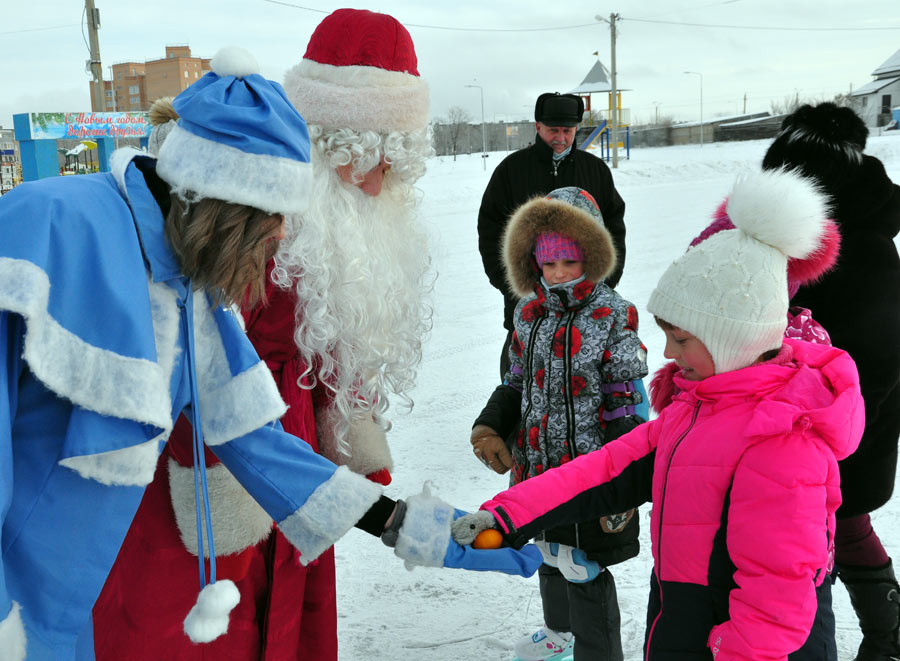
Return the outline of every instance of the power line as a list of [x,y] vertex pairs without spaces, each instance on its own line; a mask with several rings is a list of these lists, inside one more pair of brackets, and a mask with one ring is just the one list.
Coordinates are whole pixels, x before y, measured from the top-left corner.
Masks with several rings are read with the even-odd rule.
[[[870,27],[821,27],[750,26],[696,23],[620,17],[620,20],[637,22],[696,27],[776,31],[881,31],[900,30],[900,26]],[[596,27],[597,23],[578,24],[565,26],[534,28],[477,28],[455,27],[409,23],[404,22],[404,26],[411,27],[451,31],[471,32],[506,33],[554,31],[576,29],[588,27]],[[330,11],[317,9],[279,0],[263,0],[263,2],[324,14],[332,13]],[[739,0],[724,0],[723,2],[715,3],[706,6],[735,3]]]
[[900,30],[900,26],[864,27],[796,27],[774,26],[750,26],[715,24],[708,24],[633,18],[622,17],[622,20],[636,22],[697,27],[774,31],[873,31]]
[[33,32],[76,27],[81,24],[68,24],[66,25],[54,26],[38,28],[34,28],[6,31],[0,32],[0,35],[6,35]]
[[[565,30],[597,26],[596,22],[592,23],[553,27],[535,28],[469,28],[441,26],[402,22],[405,27],[412,27],[450,31],[471,32],[507,33],[528,32],[535,32]],[[331,12],[298,5],[280,0],[262,0],[265,2],[318,13],[331,13]]]

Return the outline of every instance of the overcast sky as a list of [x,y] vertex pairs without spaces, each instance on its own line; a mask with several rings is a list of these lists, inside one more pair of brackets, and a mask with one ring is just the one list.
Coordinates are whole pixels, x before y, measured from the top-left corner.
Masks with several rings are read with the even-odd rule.
[[[795,95],[822,101],[871,81],[871,72],[900,48],[900,1],[884,0],[850,3],[843,0],[636,0],[600,3],[570,0],[461,0],[441,1],[382,0],[362,7],[391,14],[407,26],[416,45],[421,75],[431,84],[431,117],[445,116],[450,106],[462,106],[476,122],[481,120],[481,91],[466,84],[483,87],[485,120],[531,119],[535,96],[544,91],[567,91],[579,85],[598,58],[610,67],[610,24],[596,19],[616,12],[618,86],[623,89],[623,106],[631,110],[632,123],[669,116],[680,122],[699,119],[701,77],[684,71],[701,73],[704,118],[754,111],[762,111]],[[242,45],[258,57],[263,75],[280,82],[286,70],[301,59],[311,32],[326,14],[344,5],[316,0],[94,0],[101,13],[100,49],[106,77],[113,62],[162,58],[166,44],[189,44],[194,55],[211,56],[223,45]],[[87,32],[82,26],[82,0],[22,0],[0,10],[0,40],[5,57],[0,73],[0,125],[11,128],[13,113],[89,110]],[[606,95],[594,95],[593,106],[606,105]]]

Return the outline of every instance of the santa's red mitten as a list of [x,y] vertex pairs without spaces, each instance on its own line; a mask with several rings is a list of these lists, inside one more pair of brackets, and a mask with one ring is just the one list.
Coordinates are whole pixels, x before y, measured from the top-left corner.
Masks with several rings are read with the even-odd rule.
[[378,483],[385,486],[389,485],[391,483],[392,479],[390,472],[386,469],[381,469],[368,474],[365,477],[371,481]]

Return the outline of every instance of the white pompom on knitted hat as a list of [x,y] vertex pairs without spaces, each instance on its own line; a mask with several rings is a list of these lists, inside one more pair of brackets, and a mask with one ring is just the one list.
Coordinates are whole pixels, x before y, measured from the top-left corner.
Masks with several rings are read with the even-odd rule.
[[648,310],[657,317],[694,335],[701,340],[712,356],[717,374],[751,365],[764,352],[781,347],[788,310],[787,261],[789,257],[804,258],[819,248],[827,229],[827,200],[811,181],[792,171],[773,170],[753,174],[738,180],[729,196],[727,212],[736,229],[720,231],[694,246],[669,266],[649,299]]

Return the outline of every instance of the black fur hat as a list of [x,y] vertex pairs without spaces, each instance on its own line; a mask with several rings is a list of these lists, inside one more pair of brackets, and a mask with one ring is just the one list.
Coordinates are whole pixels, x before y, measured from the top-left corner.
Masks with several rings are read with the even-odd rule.
[[815,106],[803,105],[785,118],[782,123],[781,130],[769,148],[763,160],[763,170],[783,168],[800,169],[803,174],[814,177],[826,188],[838,187],[842,178],[846,175],[849,169],[854,169],[862,163],[862,153],[866,144],[868,129],[860,117],[850,108],[838,106],[830,101]]

